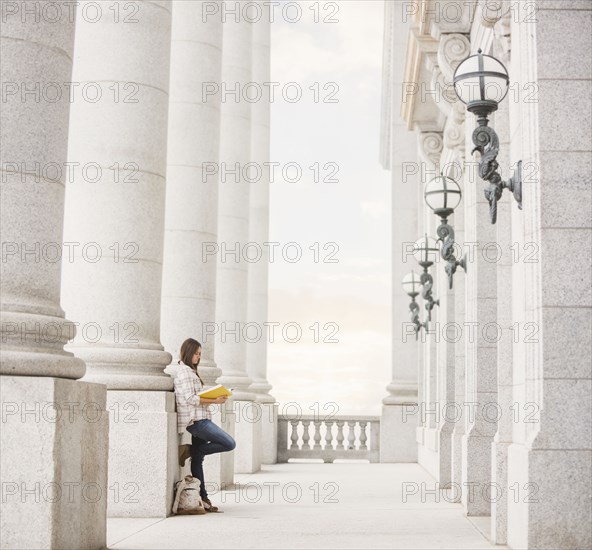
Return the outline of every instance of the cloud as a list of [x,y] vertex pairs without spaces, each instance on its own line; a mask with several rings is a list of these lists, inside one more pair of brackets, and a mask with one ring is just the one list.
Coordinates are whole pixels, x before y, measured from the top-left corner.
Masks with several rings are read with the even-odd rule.
[[360,203],[360,207],[363,214],[373,219],[382,219],[386,217],[390,213],[385,202],[381,201],[364,201]]
[[[298,185],[276,184],[271,189],[270,241],[299,241],[303,250],[303,261],[293,264],[278,260],[269,266],[269,321],[282,323],[297,322],[302,329],[301,341],[290,343],[281,338],[281,327],[274,342],[268,345],[268,379],[273,386],[271,393],[282,404],[292,401],[300,402],[304,414],[312,414],[308,407],[333,401],[340,406],[339,413],[380,414],[381,401],[387,395],[386,386],[392,379],[391,282],[391,233],[389,219],[390,177],[378,164],[379,111],[382,69],[383,1],[348,0],[338,2],[337,24],[312,23],[311,2],[302,2],[303,22],[291,24],[279,22],[272,26],[272,80],[280,83],[297,82],[305,94],[312,83],[336,82],[339,86],[338,104],[313,103],[310,99],[293,104],[278,101],[272,105],[272,153],[275,161],[297,161],[304,166],[331,161],[339,166],[338,183],[312,183],[310,174]],[[330,242],[338,243],[337,263],[323,262],[329,251],[321,246]],[[321,243],[320,261],[314,259],[309,247],[314,243]],[[324,340],[338,338],[338,344]]]
[[[289,23],[279,20],[272,27],[272,75],[276,81],[307,81],[321,77],[329,70],[339,73],[344,78],[356,72],[380,69],[382,62],[382,45],[384,4],[382,0],[349,0],[336,2],[340,10],[332,18],[338,19],[338,23],[315,23],[311,15],[309,2],[300,2],[307,17],[303,16],[301,22]],[[359,90],[370,90],[368,83],[362,79],[356,84]],[[327,36],[332,37],[328,43]]]

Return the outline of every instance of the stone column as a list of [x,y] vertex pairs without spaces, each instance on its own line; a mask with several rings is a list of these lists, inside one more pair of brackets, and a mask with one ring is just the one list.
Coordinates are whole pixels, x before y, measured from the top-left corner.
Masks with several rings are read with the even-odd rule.
[[[249,240],[260,247],[261,255],[257,262],[250,263],[248,267],[248,321],[259,326],[262,336],[255,341],[247,343],[247,372],[253,382],[249,389],[256,394],[256,400],[261,410],[262,431],[261,450],[261,459],[263,463],[270,464],[277,462],[277,405],[274,398],[269,393],[272,387],[267,380],[267,340],[263,323],[268,322],[268,271],[269,265],[268,248],[262,244],[269,241],[269,193],[270,177],[269,170],[263,165],[270,161],[270,98],[265,87],[265,92],[260,100],[252,104],[251,113],[252,118],[251,137],[251,160],[256,166],[255,171],[262,176],[251,184],[249,216]],[[259,21],[253,24],[252,35],[252,80],[257,83],[270,82],[270,21],[263,16]]]
[[[110,428],[109,484],[120,488],[120,493],[110,491],[109,512],[111,516],[165,516],[170,512],[175,474],[176,432],[172,380],[162,370],[172,359],[160,343],[160,301],[163,245],[171,9],[170,1],[146,1],[132,3],[116,2],[117,10],[98,9],[90,2],[81,2],[77,27],[73,79],[77,84],[71,117],[69,155],[73,176],[66,203],[65,239],[81,244],[73,247],[72,260],[64,263],[63,293],[65,309],[83,328],[70,348],[88,363],[85,380],[104,382],[108,388],[108,404],[112,412]],[[97,23],[89,16],[95,9],[102,18]]]
[[[426,343],[428,337],[424,327],[419,334],[419,343],[417,352],[418,376],[418,425],[416,431],[416,437],[418,460],[420,455],[419,449],[424,446],[426,440],[427,421],[425,412],[426,408],[427,394],[429,390],[429,386],[427,383],[428,369],[426,369],[427,348]],[[417,145],[415,145],[414,156],[418,169],[418,174],[415,192],[416,212],[417,210],[416,223],[415,240],[425,233],[424,202],[423,193],[421,193],[421,173],[422,165],[419,160],[417,149]],[[417,299],[420,306],[420,322],[425,323],[426,317],[425,302],[420,294]],[[410,256],[411,264],[421,272],[421,267],[417,265],[415,258]]]
[[520,243],[522,261],[512,264],[514,301],[519,310],[514,312],[514,322],[521,322],[523,331],[514,346],[514,400],[518,405],[521,422],[514,425],[513,442],[508,451],[508,486],[521,488],[520,498],[508,500],[508,545],[513,548],[588,548],[592,546],[592,537],[589,527],[592,512],[590,466],[592,460],[591,381],[592,285],[591,268],[592,230],[590,184],[590,163],[592,144],[589,128],[592,117],[590,58],[592,27],[591,4],[587,2],[557,3],[536,1],[536,18],[512,20],[512,53],[510,78],[524,93],[517,102],[510,102],[511,159],[524,161],[523,211],[512,204],[512,241]]
[[[452,480],[452,435],[454,424],[455,409],[448,406],[453,404],[455,396],[455,388],[454,369],[455,365],[454,342],[455,332],[449,328],[455,323],[454,295],[455,291],[448,288],[448,277],[444,270],[444,264],[441,262],[436,266],[437,270],[440,306],[437,315],[437,360],[438,382],[437,398],[438,424],[438,474],[437,478],[441,488],[447,488]],[[454,279],[464,276],[464,272],[460,269]],[[451,217],[450,222],[454,227],[455,217]]]
[[[422,335],[424,366],[424,398],[421,412],[425,419],[424,426],[423,443],[418,450],[418,462],[435,477],[439,477],[438,438],[438,426],[442,410],[439,402],[438,387],[439,383],[438,348],[440,321],[443,315],[442,306],[435,306],[432,312],[432,320],[428,324],[428,331],[424,330]],[[441,132],[417,132],[420,177],[416,191],[418,195],[418,218],[423,221],[422,230],[416,238],[426,234],[433,239],[437,239],[436,230],[438,219],[424,201],[424,184],[439,173],[440,159],[443,148],[443,137]],[[433,279],[433,294],[434,300],[439,300],[442,293],[440,282],[443,266],[438,256],[435,256],[435,263],[428,269]],[[428,319],[428,312],[422,307],[422,322]],[[420,272],[422,268],[418,266]]]
[[[507,465],[508,449],[512,441],[513,425],[513,342],[515,334],[512,312],[512,264],[515,249],[512,239],[512,226],[511,211],[513,199],[506,190],[498,205],[498,222],[496,226],[498,252],[497,263],[497,322],[498,326],[497,359],[497,401],[499,406],[497,430],[491,450],[492,459],[491,479],[502,498],[492,503],[491,516],[491,539],[497,544],[507,544],[507,516],[510,491],[507,481]],[[505,101],[499,105],[491,123],[499,136],[500,150],[497,160],[502,167],[511,167],[510,153],[509,103]],[[493,54],[507,66],[510,64],[509,53],[503,46],[503,40],[494,40]],[[510,12],[499,24],[499,28],[504,36],[510,36],[509,25]]]
[[77,381],[85,372],[84,361],[63,350],[64,345],[76,332],[74,325],[65,319],[60,303],[61,257],[68,254],[63,248],[63,223],[70,102],[67,83],[71,82],[75,21],[75,9],[67,2],[2,2],[2,20],[0,44],[0,67],[3,90],[1,116],[1,228],[2,232],[0,394],[2,412],[1,447],[2,502],[1,507],[2,548],[102,548],[106,543],[107,446],[108,426],[106,407],[106,391],[104,385]]
[[219,249],[217,266],[216,319],[218,331],[217,361],[224,372],[218,382],[234,389],[234,404],[236,416],[235,433],[237,444],[235,452],[235,468],[237,472],[248,473],[260,470],[260,438],[261,422],[254,422],[257,412],[254,405],[255,393],[248,389],[252,382],[247,373],[246,356],[246,341],[242,332],[247,321],[248,309],[248,263],[243,256],[249,238],[250,188],[243,171],[251,158],[251,103],[241,95],[246,92],[245,85],[252,80],[252,22],[227,18],[224,24],[222,67],[222,86],[224,90],[221,109],[220,166],[221,175],[218,206],[218,233]]
[[220,94],[206,94],[212,87],[221,85],[222,23],[218,17],[203,17],[205,3],[201,1],[174,0],[173,7],[170,73],[166,201],[162,299],[161,332],[163,346],[173,357],[173,366],[177,364],[180,347],[185,338],[193,337],[202,343],[202,356],[199,371],[206,384],[214,385],[221,372],[215,361],[215,339],[207,334],[208,324],[215,323],[215,309],[218,177],[215,172],[218,161],[220,126]]
[[[466,411],[464,402],[465,382],[465,360],[464,339],[466,332],[464,323],[465,317],[465,272],[459,268],[454,279],[454,290],[446,296],[448,303],[448,331],[441,335],[446,341],[447,369],[442,394],[448,408],[448,414],[441,429],[440,446],[440,456],[441,474],[448,473],[453,490],[448,497],[460,500],[462,483],[462,441]],[[465,33],[470,29],[471,17],[469,11],[465,9],[461,18],[450,19],[442,16],[436,23],[441,32],[437,55],[438,65],[432,76],[432,84],[439,94],[437,104],[440,110],[447,118],[444,130],[444,146],[446,157],[442,161],[442,166],[448,168],[450,176],[457,180],[463,189],[463,177],[465,165],[465,105],[460,102],[452,91],[451,86],[456,68],[470,53],[470,41]],[[454,228],[459,260],[464,250],[464,206],[462,202],[457,208],[451,221]],[[443,453],[443,442],[449,448]],[[448,432],[452,426],[452,433]]]
[[[202,343],[202,358],[198,370],[206,386],[213,386],[221,373],[215,362],[215,311],[218,183],[218,163],[220,124],[220,93],[209,93],[220,85],[222,56],[222,19],[207,14],[206,9],[212,7],[212,2],[176,0],[173,3],[169,100],[167,172],[161,327],[162,343],[173,358],[173,363],[165,370],[175,377],[180,345],[186,338],[193,337]],[[234,459],[232,452],[209,456],[204,463],[207,481],[215,486],[221,486],[233,481],[225,475]],[[220,407],[215,407],[216,414],[213,420],[227,431],[232,431],[230,414],[221,415]],[[180,444],[191,444],[191,436],[185,429],[180,435]]]
[[402,278],[412,270],[420,272],[412,255],[405,255],[405,244],[411,245],[417,238],[416,228],[417,220],[417,202],[413,191],[419,184],[417,174],[406,176],[403,170],[403,163],[417,162],[417,150],[415,133],[409,131],[400,116],[398,108],[401,100],[401,85],[403,77],[403,58],[396,53],[404,46],[406,25],[394,14],[392,3],[386,3],[385,32],[385,61],[384,74],[390,77],[384,99],[391,118],[387,119],[386,135],[382,137],[387,147],[383,161],[383,167],[390,168],[392,176],[392,252],[392,380],[386,388],[389,394],[383,399],[381,422],[380,462],[417,462],[416,430],[417,426],[418,352],[421,342],[417,342],[414,335],[406,334],[405,327],[410,323],[409,308],[410,299],[401,286]]
[[[463,320],[464,303],[459,305],[457,297],[464,299],[464,271],[459,268],[454,278],[454,287],[451,291],[442,265],[438,272],[441,304],[439,313],[441,322],[438,367],[439,379],[439,406],[440,418],[438,444],[439,462],[439,480],[442,488],[454,480],[456,484],[451,495],[461,497],[458,488],[460,484],[460,439],[457,434],[455,439],[454,432],[462,422],[462,403],[457,403],[457,398],[461,396],[463,381],[464,361],[457,362],[458,347],[462,347],[462,330],[458,323]],[[456,32],[441,34],[437,54],[438,65],[433,67],[432,82],[438,94],[436,102],[440,111],[446,118],[443,134],[443,152],[440,164],[445,174],[462,184],[465,145],[464,134],[465,105],[457,99],[453,93],[445,93],[451,90],[454,72],[459,64],[470,53],[470,42],[465,34]],[[459,204],[450,222],[454,229],[458,251],[462,250],[463,238],[463,206]],[[445,25],[445,17],[439,24]],[[456,253],[460,260],[462,252]],[[457,470],[456,479],[454,472],[455,466]]]
[[[463,440],[462,502],[466,514],[472,516],[490,516],[491,502],[484,490],[491,480],[491,445],[497,429],[496,415],[497,397],[497,347],[495,339],[497,317],[496,250],[496,226],[491,224],[489,214],[489,205],[482,190],[485,185],[478,177],[477,164],[469,160],[466,166],[463,189],[464,194],[463,203],[465,218],[465,248],[467,255],[467,272],[465,278],[466,309],[464,326],[466,351],[465,372],[465,433]],[[466,119],[466,158],[474,160],[471,155],[472,145],[472,133],[475,127],[474,117]]]
[[[453,496],[460,501],[461,495],[458,489],[462,487],[462,472],[463,468],[462,455],[462,443],[465,432],[465,418],[467,412],[465,406],[465,342],[466,334],[465,317],[466,299],[465,294],[466,274],[459,269],[455,275],[454,288],[454,318],[455,326],[460,329],[460,338],[454,342],[454,401],[459,414],[455,419],[452,437],[451,452],[451,481],[453,485]],[[464,217],[465,206],[461,203],[455,211],[454,220],[455,239],[463,253],[466,252],[465,244]],[[460,169],[459,174],[459,182],[464,192],[463,180],[466,184],[466,179],[462,176],[465,166],[465,159],[464,154],[460,153],[457,158]],[[463,201],[467,200],[464,193]]]

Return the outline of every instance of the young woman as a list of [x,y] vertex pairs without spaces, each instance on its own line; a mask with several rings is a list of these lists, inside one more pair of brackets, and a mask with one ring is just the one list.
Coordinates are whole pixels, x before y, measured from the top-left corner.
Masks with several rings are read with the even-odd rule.
[[201,344],[196,340],[189,338],[181,346],[178,372],[174,379],[174,388],[177,406],[179,432],[185,429],[192,435],[191,456],[191,473],[201,481],[200,493],[206,512],[217,512],[218,508],[211,504],[206,490],[203,469],[204,456],[216,453],[231,451],[235,448],[235,440],[211,421],[211,414],[208,404],[223,404],[228,397],[220,397],[216,399],[206,399],[196,394],[203,389],[203,382],[197,371],[201,356]]

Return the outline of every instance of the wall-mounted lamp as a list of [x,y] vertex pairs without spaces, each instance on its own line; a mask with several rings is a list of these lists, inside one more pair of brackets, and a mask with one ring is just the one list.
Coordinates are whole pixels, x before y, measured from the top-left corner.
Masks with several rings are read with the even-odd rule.
[[488,116],[498,108],[498,104],[506,97],[509,87],[509,78],[507,69],[500,61],[493,57],[484,54],[480,48],[477,54],[469,56],[459,64],[455,71],[453,80],[455,92],[460,100],[467,105],[467,110],[477,115],[478,126],[473,133],[472,137],[475,147],[472,152],[479,151],[481,155],[479,166],[479,174],[482,179],[489,182],[489,187],[485,189],[485,195],[490,205],[490,213],[491,223],[495,225],[497,218],[497,204],[505,187],[511,191],[521,210],[522,206],[522,164],[520,160],[512,177],[507,181],[503,181],[498,171],[498,164],[496,159],[499,152],[499,140],[495,130],[488,126]]
[[439,252],[436,240],[426,235],[415,242],[413,253],[420,266],[424,269],[420,277],[420,282],[422,286],[422,296],[426,303],[425,307],[428,313],[428,317],[427,322],[431,321],[431,313],[436,304],[439,306],[439,300],[434,300],[432,295],[433,279],[431,275],[428,271],[435,261]]
[[448,218],[459,204],[462,197],[462,192],[458,183],[453,179],[442,174],[426,184],[424,191],[425,202],[434,212],[441,219],[441,223],[437,230],[438,237],[442,242],[440,249],[441,256],[447,262],[445,268],[449,281],[449,288],[453,289],[453,276],[459,266],[466,272],[466,261],[465,256],[458,261],[454,254],[455,236],[454,231],[452,226],[448,224]]
[[422,327],[425,328],[425,324],[419,321],[419,306],[415,299],[419,294],[421,287],[421,281],[419,276],[413,270],[403,278],[402,283],[403,288],[407,294],[411,297],[411,303],[408,305],[411,313],[411,321],[415,326],[416,341]]

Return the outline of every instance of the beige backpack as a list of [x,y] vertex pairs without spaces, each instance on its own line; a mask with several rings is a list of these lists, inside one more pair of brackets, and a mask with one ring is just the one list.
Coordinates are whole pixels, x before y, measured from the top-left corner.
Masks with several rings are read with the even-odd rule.
[[200,495],[200,479],[187,475],[184,479],[175,483],[175,497],[172,510],[172,514],[183,515],[197,515],[206,513]]

